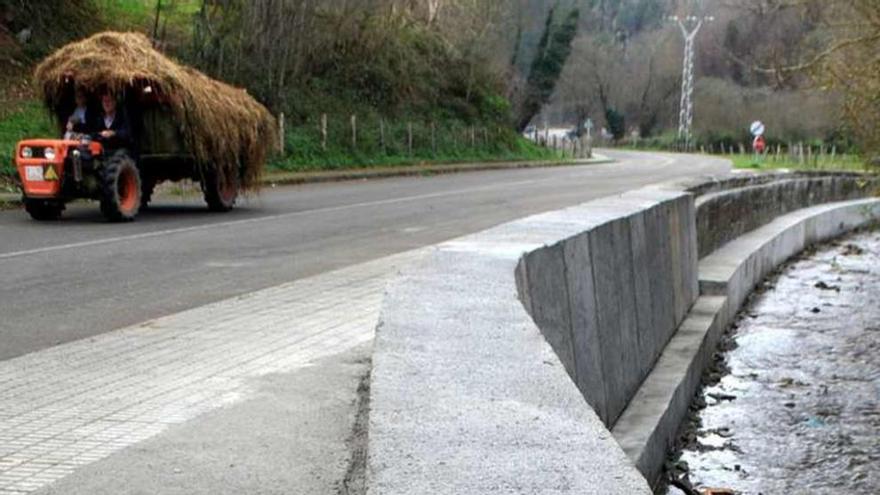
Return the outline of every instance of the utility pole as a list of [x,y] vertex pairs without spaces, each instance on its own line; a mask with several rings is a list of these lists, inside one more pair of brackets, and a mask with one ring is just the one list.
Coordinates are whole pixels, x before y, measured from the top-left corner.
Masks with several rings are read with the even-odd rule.
[[691,143],[691,130],[693,122],[694,105],[693,101],[694,85],[695,50],[695,41],[698,34],[705,22],[710,22],[715,19],[710,16],[705,17],[689,16],[682,19],[673,15],[670,20],[676,21],[680,28],[685,42],[683,63],[681,96],[678,135],[686,150],[690,149]]

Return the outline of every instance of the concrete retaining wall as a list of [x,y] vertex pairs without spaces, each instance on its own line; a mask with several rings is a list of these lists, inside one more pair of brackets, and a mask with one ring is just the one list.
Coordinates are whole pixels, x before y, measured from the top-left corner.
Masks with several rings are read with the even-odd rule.
[[[377,329],[372,372],[367,481],[369,494],[459,494],[520,493],[651,494],[650,489],[566,372],[565,367],[519,299],[515,274],[524,253],[559,244],[559,249],[544,252],[547,270],[562,270],[563,239],[577,238],[622,214],[631,216],[638,205],[623,205],[574,208],[522,220],[437,246],[423,260],[404,270],[388,289]],[[590,239],[581,237],[581,241],[567,244],[569,259],[586,257]],[[546,318],[566,319],[567,304],[545,309]],[[546,277],[548,287],[565,285]]]
[[[700,257],[706,256],[730,241],[771,221],[778,216],[803,208],[815,205],[861,198],[876,190],[880,184],[877,179],[858,174],[835,173],[826,175],[784,174],[760,175],[709,183],[715,187],[698,186],[692,189],[705,194],[697,200],[697,225]],[[724,188],[739,185],[745,186],[732,189]]]
[[[377,329],[372,375],[367,480],[370,494],[447,493],[650,493],[646,479],[655,480],[719,336],[754,285],[777,265],[807,245],[880,218],[880,200],[863,200],[802,209],[772,221],[767,217],[821,199],[856,193],[851,182],[822,178],[753,185],[721,195],[703,197],[699,211],[691,194],[675,188],[653,187],[517,221],[437,246],[422,260],[405,270],[388,289]],[[699,261],[699,218],[713,213],[737,231],[764,222],[763,226]],[[737,220],[732,210],[747,216],[751,210],[743,208],[751,199],[762,204],[754,220]],[[727,234],[718,234],[703,242],[722,243]]]
[[630,406],[614,427],[613,434],[629,457],[649,480],[656,480],[661,472],[666,453],[673,446],[677,433],[700,382],[702,371],[710,364],[720,337],[734,319],[742,304],[753,288],[782,263],[812,244],[834,238],[859,227],[874,223],[880,218],[880,199],[864,199],[823,205],[799,210],[775,219],[763,227],[743,235],[700,261],[699,268],[702,295],[631,402]]
[[612,426],[623,411],[697,297],[697,262],[693,199],[690,195],[649,189],[627,194],[618,199],[591,203],[583,214],[591,216],[590,208],[619,212],[618,216],[570,238],[556,240],[523,256],[516,273],[520,298],[586,399],[608,426]]

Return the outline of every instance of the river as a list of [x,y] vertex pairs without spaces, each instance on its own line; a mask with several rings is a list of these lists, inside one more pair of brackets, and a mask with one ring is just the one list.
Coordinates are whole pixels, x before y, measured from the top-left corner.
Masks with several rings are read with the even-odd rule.
[[[676,476],[686,476],[696,489],[724,488],[738,494],[880,494],[880,230],[859,233],[808,252],[783,268],[755,291],[722,343],[713,368],[704,375],[705,387],[696,398],[677,454],[668,463]],[[682,494],[682,490],[673,487],[662,490],[669,494]]]

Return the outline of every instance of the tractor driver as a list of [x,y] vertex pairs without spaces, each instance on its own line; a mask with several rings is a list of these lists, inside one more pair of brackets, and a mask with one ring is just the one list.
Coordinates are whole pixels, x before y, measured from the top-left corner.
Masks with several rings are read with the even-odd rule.
[[105,147],[113,149],[125,148],[130,146],[131,133],[129,124],[123,112],[118,111],[118,104],[116,96],[109,92],[105,92],[101,97],[102,114],[95,126],[95,138],[102,142]]

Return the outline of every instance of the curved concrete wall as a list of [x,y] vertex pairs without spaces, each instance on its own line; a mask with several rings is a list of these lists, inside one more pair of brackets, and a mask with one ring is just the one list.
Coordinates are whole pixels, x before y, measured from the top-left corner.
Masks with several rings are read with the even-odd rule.
[[708,183],[713,187],[701,186],[691,189],[703,194],[697,201],[697,227],[700,257],[706,256],[730,241],[771,221],[781,215],[814,205],[862,198],[877,190],[879,183],[877,179],[858,174],[837,173],[824,175],[786,174],[768,174]]
[[856,228],[875,223],[880,217],[880,199],[862,199],[826,204],[798,210],[775,219],[758,229],[742,236],[702,259],[699,266],[701,295],[693,309],[666,348],[652,371],[633,398],[630,406],[614,426],[613,435],[649,481],[659,477],[666,454],[672,446],[701,378],[702,372],[712,361],[720,337],[734,319],[742,304],[753,288],[778,266],[810,245],[836,237]]
[[[643,199],[621,202],[590,204],[525,219],[437,246],[422,260],[409,267],[389,286],[377,328],[373,361],[367,479],[368,492],[382,495],[520,493],[651,494],[646,481],[629,461],[600,418],[583,397],[562,362],[518,297],[516,274],[523,254],[558,245],[547,257],[547,268],[561,270],[562,257],[589,259],[590,238],[580,235],[600,228],[622,216],[630,217],[642,209]],[[577,299],[588,292],[572,277],[571,296]],[[567,319],[568,303],[558,306],[555,317]],[[566,285],[565,278],[555,281],[547,275],[548,288]]]
[[[693,198],[689,195],[648,189],[626,194],[616,201],[622,205],[636,202],[639,208],[618,216],[581,233],[527,253],[522,258],[516,273],[520,298],[585,398],[608,426],[612,426],[623,411],[698,296],[697,261]],[[593,208],[606,205],[609,211],[615,211],[615,200],[591,203]]]
[[[651,493],[644,478],[655,480],[719,335],[727,325],[747,293],[767,272],[809,243],[828,238],[880,218],[880,200],[851,201],[798,211],[772,221],[768,217],[821,199],[867,192],[837,178],[780,180],[702,198],[699,212],[692,194],[673,188],[653,187],[517,221],[437,246],[422,260],[405,270],[388,289],[376,335],[371,392],[367,484],[369,493]],[[750,244],[730,245],[733,251],[715,250],[712,264],[699,259],[698,219],[713,212],[737,232],[765,222]],[[736,197],[739,217],[755,211],[756,220],[733,223],[734,214],[723,206]],[[759,198],[760,208],[742,209],[749,200]],[[722,243],[727,233],[703,242]]]

